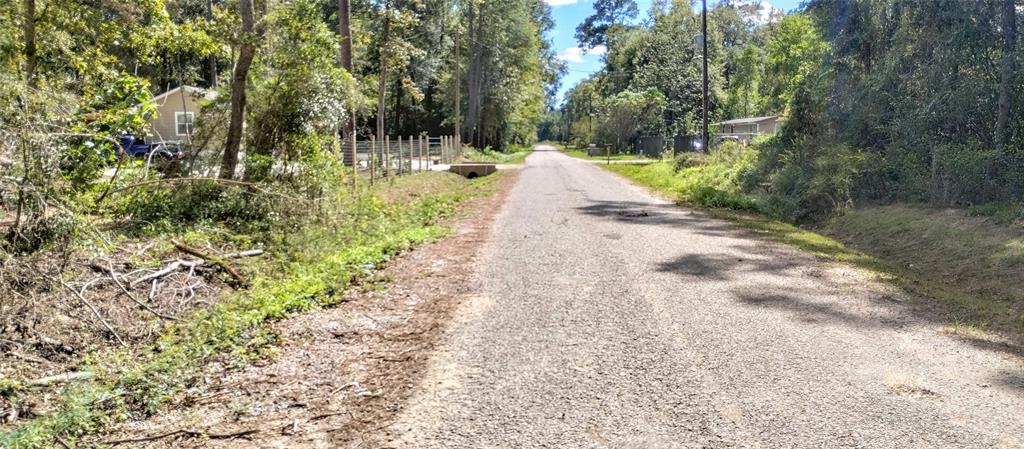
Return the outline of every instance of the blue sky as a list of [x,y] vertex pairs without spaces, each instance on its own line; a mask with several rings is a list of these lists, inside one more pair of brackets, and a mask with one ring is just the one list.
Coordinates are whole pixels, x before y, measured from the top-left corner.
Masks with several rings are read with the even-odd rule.
[[[553,47],[567,64],[569,71],[563,78],[559,94],[559,103],[567,90],[591,74],[600,69],[604,50],[599,48],[587,54],[578,48],[578,44],[574,38],[576,26],[593,12],[592,0],[545,0],[552,8],[552,15],[555,22],[555,28],[549,33],[549,37],[553,43]],[[787,12],[797,9],[801,0],[769,0],[768,2],[777,8]],[[652,0],[637,0],[642,17],[645,17],[650,6]],[[717,1],[708,0],[709,8]]]

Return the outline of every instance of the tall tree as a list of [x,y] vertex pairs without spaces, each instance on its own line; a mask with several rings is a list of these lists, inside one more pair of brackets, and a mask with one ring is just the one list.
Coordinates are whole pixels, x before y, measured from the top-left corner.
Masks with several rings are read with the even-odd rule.
[[378,79],[376,131],[378,141],[384,141],[386,130],[385,114],[386,108],[385,104],[389,56],[389,41],[391,37],[391,21],[389,7],[389,2],[385,1],[381,7],[382,24],[381,42],[378,49]]
[[595,12],[578,25],[575,37],[585,48],[591,48],[607,44],[607,35],[609,30],[616,25],[622,25],[626,20],[634,18],[638,15],[639,9],[635,0],[596,0],[593,5]]
[[1003,148],[1009,140],[1008,133],[1008,124],[1013,94],[1013,86],[1016,75],[1015,70],[1017,32],[1015,0],[1002,0],[1002,56],[999,89],[999,97],[995,140],[997,147]]
[[35,0],[23,0],[23,25],[24,53],[25,61],[24,72],[25,84],[30,85],[34,84],[35,73],[37,62],[36,25],[36,13]]
[[[353,73],[352,44],[351,19],[351,8],[349,0],[338,0],[338,14],[340,41],[340,66],[350,73]],[[355,134],[355,110],[350,111],[344,134],[347,136]]]
[[261,17],[264,10],[259,4],[253,4],[264,0],[239,0],[239,13],[242,25],[241,42],[238,58],[236,62],[232,77],[230,105],[230,120],[219,174],[220,178],[230,179],[234,177],[238,163],[238,155],[242,140],[243,125],[245,118],[247,86],[249,77],[249,72],[257,51],[257,42],[260,38],[259,31],[262,27],[257,27],[256,20]]

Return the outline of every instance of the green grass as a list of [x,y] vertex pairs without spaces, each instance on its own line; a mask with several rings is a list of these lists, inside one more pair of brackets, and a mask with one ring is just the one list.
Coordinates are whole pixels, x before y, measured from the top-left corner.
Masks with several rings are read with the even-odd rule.
[[902,205],[894,205],[852,211],[834,219],[826,229],[830,235],[890,263],[893,272],[901,277],[910,288],[925,295],[942,299],[951,306],[949,312],[958,323],[1024,334],[1024,238],[1019,231],[979,218],[966,217],[960,210],[940,210]]
[[1024,220],[1024,202],[1019,202],[999,203],[995,203],[973,206],[967,209],[967,215],[972,216],[989,217],[998,224],[1010,225],[1020,221]]
[[487,148],[483,149],[478,149],[470,147],[464,147],[463,160],[467,161],[484,162],[500,164],[520,164],[524,163],[526,158],[532,153],[532,148],[520,146],[512,145],[509,152],[505,152],[493,151]]
[[588,156],[585,150],[573,149],[566,149],[563,147],[559,146],[561,151],[567,155],[577,158],[587,160],[601,161],[605,160],[620,161],[627,161],[640,160],[649,161],[652,160],[641,155],[627,154],[613,154],[609,156]]
[[[187,390],[200,386],[204,367],[213,362],[235,366],[263,356],[279,341],[270,324],[287,316],[339,304],[352,280],[366,275],[393,256],[420,243],[443,236],[448,231],[444,224],[463,200],[492,193],[498,176],[469,181],[450,173],[427,173],[397,179],[393,184],[375,186],[356,199],[342,194],[320,218],[302,228],[283,231],[270,258],[248,271],[256,271],[251,287],[169,326],[156,342],[142,349],[113,350],[91,355],[84,361],[84,369],[96,373],[95,379],[68,385],[61,394],[59,409],[0,435],[0,447],[13,449],[53,447],[60,441],[73,446],[115,422],[151,414]],[[3,394],[17,394],[18,387],[5,389]]]
[[686,205],[704,208],[715,217],[728,220],[756,232],[767,239],[791,245],[823,258],[851,264],[878,274],[909,292],[918,300],[929,305],[951,325],[996,331],[1024,342],[1024,240],[1020,232],[984,219],[966,217],[963,211],[935,210],[921,207],[891,206],[852,210],[815,229],[806,229],[759,214],[758,199],[740,191],[729,168],[743,164],[703,164],[675,171],[672,164],[660,162],[644,166],[612,165],[605,167]]

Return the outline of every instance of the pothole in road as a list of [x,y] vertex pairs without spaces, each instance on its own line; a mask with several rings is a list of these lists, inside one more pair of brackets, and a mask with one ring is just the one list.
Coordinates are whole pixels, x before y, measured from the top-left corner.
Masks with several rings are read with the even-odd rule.
[[630,218],[634,218],[647,217],[651,215],[645,210],[622,210],[617,212],[618,215],[623,217]]

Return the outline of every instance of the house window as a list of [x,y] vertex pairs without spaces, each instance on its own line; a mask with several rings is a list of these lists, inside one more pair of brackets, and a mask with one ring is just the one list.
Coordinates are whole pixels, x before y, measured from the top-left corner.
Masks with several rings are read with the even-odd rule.
[[181,136],[185,136],[193,133],[194,119],[194,112],[176,112],[175,115],[176,135]]

